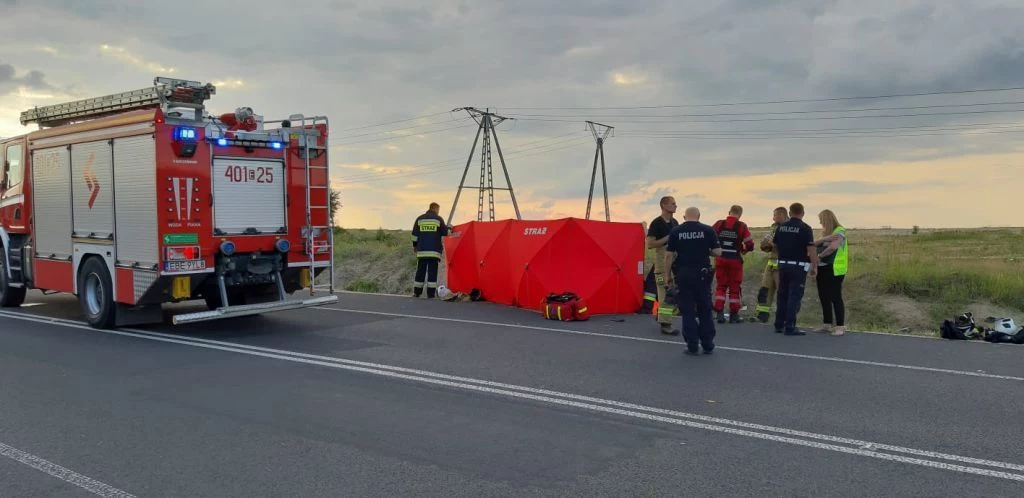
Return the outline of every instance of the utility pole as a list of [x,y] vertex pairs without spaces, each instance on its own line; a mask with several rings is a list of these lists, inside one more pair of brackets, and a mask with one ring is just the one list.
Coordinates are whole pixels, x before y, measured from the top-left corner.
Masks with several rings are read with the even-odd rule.
[[[466,177],[478,142],[483,134],[483,143],[481,149],[481,159],[479,183],[477,187],[478,191],[478,206],[477,221],[484,221],[484,197],[486,191],[488,198],[489,221],[495,221],[494,190],[507,190],[510,194],[517,219],[522,219],[495,128],[496,125],[510,118],[504,117],[487,111],[481,111],[472,107],[454,108],[452,112],[464,110],[479,124],[478,130],[465,167],[447,222],[450,227],[462,190],[469,187],[465,186]],[[492,136],[506,181],[507,188],[494,188],[493,181],[491,146]]]
[[[590,121],[586,121],[588,127],[593,134],[596,141],[596,147],[586,213],[586,219],[590,219],[591,209],[598,163],[598,159],[600,159],[601,171],[604,194],[605,215],[606,221],[610,221],[609,204],[603,147],[605,140],[611,136],[614,129],[613,127]],[[600,133],[597,128],[601,128]]]

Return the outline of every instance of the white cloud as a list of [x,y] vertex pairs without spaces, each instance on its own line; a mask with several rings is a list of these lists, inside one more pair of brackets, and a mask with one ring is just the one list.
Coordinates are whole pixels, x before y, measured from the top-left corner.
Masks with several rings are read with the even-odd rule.
[[565,51],[565,56],[570,57],[586,57],[599,55],[605,51],[601,45],[586,45],[584,46],[574,46]]
[[212,83],[216,88],[221,89],[229,90],[234,89],[239,89],[246,88],[247,86],[246,82],[240,79],[232,78],[225,78],[227,79],[214,80]]
[[163,75],[164,74],[170,75],[178,72],[174,67],[166,66],[159,63],[145,60],[134,54],[123,47],[112,46],[107,44],[103,44],[98,47],[101,54],[115,58],[135,67]]
[[612,81],[615,85],[627,87],[642,84],[648,81],[648,77],[644,74],[640,72],[632,70],[628,70],[626,71],[617,71],[612,73],[611,76]]

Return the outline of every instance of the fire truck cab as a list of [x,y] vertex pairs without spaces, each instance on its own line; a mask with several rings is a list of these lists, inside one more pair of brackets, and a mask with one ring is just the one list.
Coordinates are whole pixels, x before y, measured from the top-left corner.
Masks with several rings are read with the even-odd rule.
[[[156,77],[153,87],[27,110],[21,114],[21,124],[37,123],[39,130],[0,141],[0,306],[20,307],[29,289],[76,294],[88,324],[100,328],[163,321],[162,303],[204,299],[208,310],[175,315],[171,322],[179,324],[334,303],[333,224],[330,208],[328,118],[299,115],[268,122],[247,107],[219,115],[208,114],[204,103],[216,90],[212,84]],[[310,295],[296,299],[287,296],[306,289]]]

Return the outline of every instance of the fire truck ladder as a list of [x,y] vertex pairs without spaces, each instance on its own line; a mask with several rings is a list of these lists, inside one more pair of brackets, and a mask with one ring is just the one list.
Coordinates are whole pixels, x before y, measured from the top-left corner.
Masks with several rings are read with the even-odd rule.
[[[297,121],[303,131],[301,146],[305,163],[306,197],[306,221],[304,232],[310,266],[310,296],[314,295],[318,289],[334,295],[335,289],[334,230],[333,217],[331,212],[330,171],[329,148],[326,136],[323,146],[319,145],[316,134],[307,132],[307,124],[314,131],[319,123],[329,128],[329,122],[326,116],[307,117],[303,115],[295,115],[291,117],[293,127]],[[316,253],[315,239],[322,231],[326,231],[328,240],[327,246],[330,256],[330,261],[328,271],[328,283],[318,287],[315,277]],[[311,185],[311,170],[322,170],[325,178],[324,185]],[[327,225],[313,225],[313,214],[316,210],[324,212],[327,220]],[[313,193],[316,189],[324,191],[325,205],[312,205]],[[324,166],[311,165],[310,160],[311,152],[324,155]]]
[[34,122],[40,127],[53,127],[87,119],[92,119],[128,111],[156,107],[164,107],[173,102],[175,107],[188,107],[196,109],[196,116],[201,116],[204,101],[209,99],[217,91],[212,84],[203,85],[199,82],[156,77],[153,86],[140,89],[46,106],[33,108],[21,113],[20,121],[23,126]]

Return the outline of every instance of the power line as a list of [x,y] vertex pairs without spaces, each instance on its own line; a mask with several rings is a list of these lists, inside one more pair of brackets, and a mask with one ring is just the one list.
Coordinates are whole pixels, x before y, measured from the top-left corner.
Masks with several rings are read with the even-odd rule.
[[[586,118],[608,117],[655,118],[695,117],[714,117],[756,115],[790,115],[799,114],[865,112],[896,110],[932,109],[943,108],[970,107],[997,105],[1015,105],[1024,104],[1024,100],[959,104],[941,104],[914,106],[896,106],[871,108],[783,111],[757,111],[734,113],[725,113],[642,115],[633,114],[615,115],[523,114],[523,118],[582,118],[565,122],[573,122],[582,121]],[[703,107],[784,103],[812,102],[933,95],[1020,90],[1024,90],[1024,86],[998,89],[967,90],[956,92],[938,92],[857,97],[845,97],[825,99],[805,99],[750,102],[741,102],[704,104],[644,106],[622,107],[525,107],[512,109],[546,109],[550,110],[569,109],[621,110],[690,107]],[[338,137],[342,140],[427,127],[470,119],[470,117],[421,124]],[[372,128],[449,114],[449,112],[440,112],[380,123],[343,129],[338,132]],[[946,113],[923,113],[902,115],[864,116],[864,118],[877,117],[909,117],[926,115],[953,115]],[[530,121],[548,121],[563,122],[556,119],[530,119]],[[991,112],[1018,112],[1021,110],[997,110]],[[833,119],[855,119],[851,116],[840,116]],[[699,122],[729,122],[716,120]],[[400,135],[413,136],[418,134]]]
[[1002,92],[1024,90],[1024,87],[1008,87],[1004,88],[996,88],[933,92],[863,96],[824,98],[792,99],[786,100],[733,102],[696,104],[677,104],[642,106],[593,106],[559,107],[546,106],[542,107],[501,107],[508,110],[540,110],[547,109],[570,110],[619,110],[642,109],[675,108],[712,107],[746,105],[758,105],[825,102],[878,99],[961,94]]
[[517,148],[532,144],[543,142],[560,138],[579,135],[580,134],[579,130],[574,132],[568,133],[566,134],[534,141],[514,145],[513,148]]
[[[518,158],[533,156],[540,154],[544,154],[573,148],[588,144],[588,141],[578,141],[580,142],[566,144],[559,147],[543,150],[539,150],[529,151],[525,153],[519,153],[514,156]],[[511,152],[509,155],[512,156]]]
[[941,129],[968,129],[978,127],[1003,128],[1014,128],[1024,126],[1024,123],[967,123],[963,124],[937,125],[920,125],[885,127],[828,128],[794,129],[768,130],[717,130],[704,132],[700,130],[666,130],[644,129],[626,129],[624,133],[693,133],[705,133],[718,134],[726,132],[731,133],[746,133],[805,132],[828,131],[872,131],[928,129],[934,128]]
[[[337,183],[367,183],[379,180],[385,180],[432,174],[459,169],[463,168],[461,164],[457,166],[444,168],[437,168],[427,171],[410,171],[402,173],[391,173],[383,172],[367,173],[346,177]],[[548,144],[512,151],[506,156],[519,158],[559,151],[580,146],[587,142],[582,140],[590,138],[581,135],[569,140],[563,140]],[[455,157],[454,158],[415,165],[412,169],[417,169],[429,166],[454,164],[463,162],[465,158]],[[555,145],[578,142],[551,148]]]
[[583,134],[576,134],[568,138],[564,138],[540,145],[537,145],[529,147],[522,147],[518,148],[514,151],[509,153],[509,157],[514,155],[518,156],[525,152],[536,151],[543,151],[555,146],[562,144],[584,140],[590,138],[581,135]]
[[[558,144],[583,138],[582,132],[577,131],[569,134],[556,136],[515,145],[511,148],[514,150],[507,155],[514,156],[521,154],[526,151],[539,150]],[[412,166],[413,169],[436,165],[443,165],[457,162],[461,162],[465,159],[461,157],[452,157],[452,158],[417,164]],[[366,178],[373,178],[379,176],[387,176],[394,173],[378,172],[366,173],[362,173],[344,177],[346,182],[353,181],[357,181]],[[554,142],[541,145],[535,145],[550,141]],[[576,136],[567,140],[563,137]],[[533,144],[530,148],[525,146]]]
[[[674,108],[712,107],[746,105],[761,105],[795,103],[832,102],[836,101],[859,100],[944,95],[1003,92],[1024,90],[1024,87],[1006,87],[1002,88],[976,89],[951,91],[879,95],[824,98],[817,98],[764,101],[748,101],[693,104],[675,104],[640,106],[583,106],[569,107],[547,106],[519,107],[503,107],[504,109],[521,110],[543,110],[547,109],[556,110],[621,110],[644,109]],[[335,130],[339,133],[347,131],[360,130],[434,117],[451,113],[451,110],[438,112],[378,123]]]
[[[916,137],[978,135],[1016,133],[1024,133],[1024,130],[996,130],[958,133],[898,133],[877,135],[861,134],[825,134],[789,135],[782,133],[771,135],[738,135],[727,132],[718,132],[714,134],[697,132],[695,133],[681,132],[659,134],[625,131],[620,131],[616,134],[625,139],[660,139],[724,141],[775,140],[806,140],[823,139]],[[412,171],[401,173],[369,173],[347,177],[337,183],[373,183],[379,181],[429,175],[460,169],[462,165],[433,169],[429,171]],[[545,154],[578,147],[586,143],[582,135],[572,138],[510,152],[507,156],[519,158]],[[414,168],[421,168],[434,165],[447,165],[462,161],[461,157],[416,165]]]
[[[937,126],[907,126],[863,128],[829,128],[774,130],[623,130],[619,132],[629,138],[670,138],[692,140],[744,140],[905,137],[1016,133],[1020,130],[950,133],[930,133],[941,131],[952,131],[972,127],[1015,128],[1024,125],[1001,123],[977,123],[972,124]],[[616,118],[634,118],[618,122],[659,124],[678,123],[711,123],[832,120],[841,119],[901,118],[929,116],[949,116],[1024,112],[1024,109],[1003,109],[956,112],[884,114],[878,115],[802,116],[806,114],[866,112],[1024,104],[1018,101],[847,109],[663,115],[617,115]],[[898,98],[941,95],[1005,92],[1024,90],[1024,86],[1016,87],[845,97],[668,105],[636,106],[546,107],[509,107],[505,109],[570,110],[627,110],[805,103]],[[577,147],[580,143],[557,147],[560,143],[573,142],[576,138],[515,151],[507,155],[521,157]],[[438,169],[430,172],[415,171],[404,174],[378,173],[359,175],[347,178],[343,183],[437,173],[446,169]],[[464,125],[367,140],[344,142],[338,145],[346,146],[442,132],[472,126]],[[529,114],[523,116],[522,121],[579,123],[584,119],[561,119],[575,117],[567,114]],[[434,117],[451,113],[447,111],[338,130],[345,131],[368,129]],[[801,115],[802,117],[701,120],[670,120],[676,117],[720,117],[750,115]],[[342,140],[428,127],[447,123],[442,121],[371,132],[343,137]],[[920,130],[928,133],[898,133],[875,135],[869,133],[887,130]],[[575,134],[563,135],[520,144],[516,148],[547,142]],[[449,164],[459,158],[420,164],[417,168],[438,164]],[[805,135],[789,135],[800,132]],[[588,115],[579,118],[598,116]]]
[[[359,181],[350,180],[337,183],[374,183],[380,181],[386,181],[417,176],[424,176],[462,169],[462,164],[444,168],[439,168],[424,172],[420,171],[414,171],[398,174],[382,174]],[[528,153],[508,153],[509,157],[521,158],[576,148],[586,144],[589,142],[578,142],[551,149],[532,151]],[[450,163],[462,162],[461,157],[449,162]]]
[[[714,131],[703,131],[641,132],[625,131],[620,133],[624,136],[714,136],[759,136],[763,137],[782,136],[788,136],[794,133],[804,133],[825,136],[856,136],[864,134],[877,134],[886,130],[867,130],[845,131],[786,130],[754,132]],[[951,131],[960,133],[948,133],[944,135],[988,134],[988,131],[969,128],[938,128],[919,131],[924,132],[934,132]],[[1019,129],[1000,131],[1004,133],[1024,131]],[[894,134],[888,134],[888,136],[899,136]]]
[[980,135],[1015,133],[1024,133],[1024,130],[998,130],[994,131],[984,131],[973,133],[969,132],[957,133],[934,133],[904,134],[899,133],[879,135],[858,134],[854,135],[833,134],[823,135],[792,135],[758,136],[721,134],[717,135],[689,135],[685,134],[673,135],[649,135],[645,134],[627,135],[623,132],[624,137],[633,138],[666,139],[711,140],[733,140],[737,141],[748,140],[773,140],[796,139],[828,139],[851,138],[881,138],[904,137],[947,136]]
[[[1011,110],[993,110],[938,113],[915,113],[880,115],[842,116],[827,116],[784,118],[736,118],[717,120],[667,120],[661,121],[643,120],[635,121],[618,119],[618,123],[646,123],[650,124],[663,123],[711,123],[744,122],[789,121],[818,120],[855,119],[894,118],[930,116],[946,116],[1024,112],[1024,109],[1013,109]],[[522,121],[573,122],[579,122],[579,120],[521,117]],[[654,117],[671,117],[669,116],[650,116]]]
[[592,118],[649,117],[661,118],[690,117],[710,117],[756,115],[781,115],[829,113],[865,112],[904,110],[930,109],[964,107],[972,107],[998,105],[1022,105],[1024,101],[1003,101],[994,102],[959,104],[940,104],[916,106],[879,107],[871,108],[835,109],[780,111],[757,111],[730,113],[716,113],[658,114],[649,115],[637,114],[591,115],[543,114],[519,114],[523,117],[569,117]]
[[467,124],[433,130],[413,133],[403,134],[387,137],[349,142],[335,144],[333,145],[344,146],[393,140],[398,139],[422,135],[426,135],[431,134],[458,129],[466,128],[474,126],[473,124]]
[[445,114],[450,114],[450,111],[445,111],[436,113],[418,116],[381,123],[349,128],[338,130],[336,131],[339,132],[357,130],[370,128],[400,123],[414,120],[427,118]]
[[354,138],[384,134],[393,132],[413,129],[430,127],[430,126],[460,122],[470,122],[473,120],[469,117],[462,118],[400,128],[383,130],[362,134],[349,136],[335,137],[334,140],[339,140],[343,142],[335,145],[347,145],[385,141],[394,138],[401,138],[450,130],[475,126],[468,123],[464,125],[444,128],[445,129],[429,130],[420,132],[401,134],[388,137],[355,141],[347,141]]
[[382,134],[413,129],[422,128],[443,124],[449,124],[454,122],[467,121],[471,120],[467,117],[442,121],[409,126],[398,128],[388,129],[376,131],[353,135],[344,135],[334,138],[341,140]]

